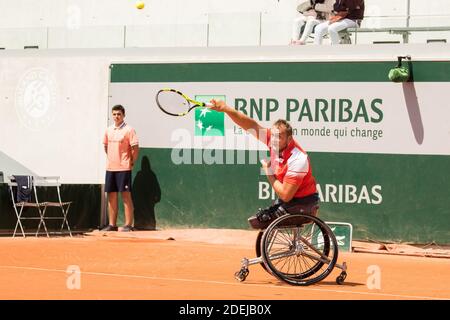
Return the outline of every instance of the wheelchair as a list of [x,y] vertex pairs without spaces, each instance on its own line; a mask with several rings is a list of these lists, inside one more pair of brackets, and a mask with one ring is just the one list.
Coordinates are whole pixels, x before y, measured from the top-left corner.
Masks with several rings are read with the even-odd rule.
[[338,247],[336,238],[328,225],[316,216],[318,209],[318,204],[314,203],[308,206],[300,205],[287,210],[276,204],[268,209],[260,210],[257,215],[249,218],[249,222],[252,227],[260,230],[257,236],[255,245],[257,258],[249,259],[243,258],[241,262],[241,269],[235,273],[235,279],[241,282],[245,281],[249,273],[249,266],[257,264],[261,265],[263,269],[280,280],[291,285],[306,286],[319,282],[326,278],[332,271],[336,267],[343,270],[336,279],[337,284],[342,284],[347,276],[347,263],[338,264]]

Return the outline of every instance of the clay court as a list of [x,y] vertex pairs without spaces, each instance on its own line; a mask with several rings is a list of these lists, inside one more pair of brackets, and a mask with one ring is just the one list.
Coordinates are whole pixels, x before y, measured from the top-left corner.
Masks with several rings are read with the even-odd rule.
[[[95,232],[72,238],[64,237],[42,238],[0,238],[0,282],[1,286],[0,299],[89,299],[214,300],[218,299],[237,300],[281,299],[285,300],[366,299],[450,299],[450,259],[366,253],[340,253],[339,262],[346,261],[348,265],[348,276],[343,285],[336,284],[335,279],[340,270],[335,268],[330,276],[318,284],[307,287],[290,286],[271,276],[259,266],[251,266],[249,275],[245,282],[237,282],[233,275],[240,267],[242,257],[254,258],[255,231],[198,229],[124,233],[109,233]],[[381,273],[380,289],[371,289],[367,286],[369,266],[379,266]],[[71,275],[66,271],[70,265],[80,267],[79,289],[68,289],[67,282]]]

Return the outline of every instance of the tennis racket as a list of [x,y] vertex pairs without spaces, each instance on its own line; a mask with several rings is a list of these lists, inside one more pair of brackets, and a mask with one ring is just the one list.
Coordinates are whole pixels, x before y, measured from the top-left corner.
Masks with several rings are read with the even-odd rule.
[[190,111],[197,107],[211,107],[212,104],[200,102],[192,99],[181,92],[177,90],[168,88],[163,89],[159,90],[156,96],[156,102],[159,108],[165,113],[172,116],[183,116],[187,115]]

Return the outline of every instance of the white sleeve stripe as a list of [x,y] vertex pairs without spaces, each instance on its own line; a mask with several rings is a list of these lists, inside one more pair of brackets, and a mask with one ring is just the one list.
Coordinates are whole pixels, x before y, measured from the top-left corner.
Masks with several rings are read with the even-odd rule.
[[291,171],[308,171],[309,167],[307,162],[305,163],[296,163],[288,164],[288,170]]
[[309,171],[309,167],[308,158],[305,154],[300,152],[299,150],[295,149],[294,153],[288,161],[288,170],[291,171],[301,172],[304,171]]
[[303,178],[308,174],[304,173],[288,173],[284,176],[287,177],[302,178]]

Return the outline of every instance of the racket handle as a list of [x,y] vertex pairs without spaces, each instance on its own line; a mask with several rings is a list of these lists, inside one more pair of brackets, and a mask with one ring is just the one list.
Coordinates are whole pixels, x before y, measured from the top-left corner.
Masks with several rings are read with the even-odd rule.
[[209,103],[205,103],[205,105],[208,109],[209,108],[213,107],[213,104]]

